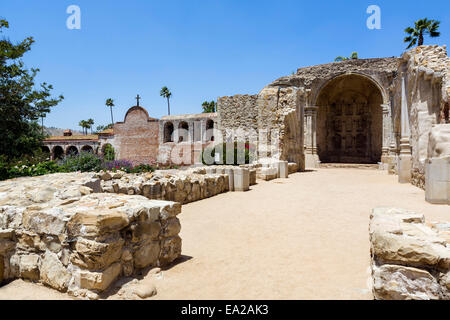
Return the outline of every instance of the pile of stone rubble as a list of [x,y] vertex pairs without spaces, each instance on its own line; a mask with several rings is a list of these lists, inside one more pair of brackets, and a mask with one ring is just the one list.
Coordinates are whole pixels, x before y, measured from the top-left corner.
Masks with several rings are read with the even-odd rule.
[[372,211],[370,222],[370,236],[371,246],[373,293],[376,299],[396,300],[417,299],[435,300],[440,299],[450,300],[450,223],[425,223],[424,215],[405,210],[393,208],[377,208]]
[[132,276],[141,269],[151,266],[165,266],[181,255],[181,239],[178,235],[181,228],[177,215],[181,212],[181,205],[177,203],[150,199],[137,195],[114,195],[102,193],[93,193],[95,188],[100,188],[100,181],[95,174],[76,174],[58,174],[32,178],[11,180],[0,184],[0,281],[19,278],[40,282],[60,291],[66,291],[75,296],[94,298],[122,276]]

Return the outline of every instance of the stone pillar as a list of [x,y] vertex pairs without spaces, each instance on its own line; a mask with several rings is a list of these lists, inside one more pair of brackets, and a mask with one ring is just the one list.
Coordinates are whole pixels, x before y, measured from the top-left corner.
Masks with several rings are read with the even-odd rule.
[[305,166],[308,168],[319,168],[319,159],[317,153],[317,136],[316,132],[317,122],[317,115],[318,107],[314,106],[305,107],[305,126],[306,130],[305,145]]
[[250,180],[249,173],[249,169],[247,168],[235,168],[233,169],[234,175],[234,191],[248,191],[249,189]]
[[288,178],[289,173],[288,168],[288,161],[280,161],[278,164],[278,173],[280,178]]
[[387,162],[385,158],[389,155],[389,146],[391,134],[391,124],[390,109],[389,105],[385,104],[382,104],[383,121],[382,123],[383,127],[382,136],[383,134],[382,141],[382,162],[385,163]]
[[229,191],[234,191],[234,169],[229,167],[226,167],[224,171],[225,171],[225,174],[227,174],[229,178]]
[[195,121],[189,121],[188,123],[189,133],[188,138],[190,143],[191,143],[195,142],[194,135],[194,131]]
[[411,180],[411,171],[412,163],[411,165],[412,158],[411,154],[410,139],[409,113],[407,102],[406,91],[405,78],[403,75],[402,82],[402,88],[401,111],[401,128],[400,151],[398,161],[398,167],[399,183],[409,183]]
[[426,201],[435,204],[446,204],[450,205],[450,156],[448,157],[427,159],[425,165],[425,195]]

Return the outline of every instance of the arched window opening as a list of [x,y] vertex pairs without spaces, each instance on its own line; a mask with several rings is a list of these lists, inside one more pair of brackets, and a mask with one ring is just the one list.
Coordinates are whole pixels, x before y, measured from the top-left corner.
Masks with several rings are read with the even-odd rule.
[[83,152],[95,153],[94,152],[94,151],[92,147],[87,145],[85,146],[83,146],[81,150]]
[[183,121],[179,123],[178,130],[178,135],[179,139],[178,142],[184,142],[189,141],[189,126],[187,122]]
[[208,119],[206,123],[206,140],[209,141],[214,141],[214,121],[210,119]]
[[173,137],[174,127],[172,123],[170,122],[166,122],[164,126],[164,137],[163,141],[164,143],[169,142],[173,142]]
[[60,146],[55,146],[52,151],[52,157],[54,160],[61,159],[62,159],[64,155],[64,151],[62,147]]
[[66,154],[69,155],[76,155],[78,154],[78,150],[75,146],[71,146],[67,149]]

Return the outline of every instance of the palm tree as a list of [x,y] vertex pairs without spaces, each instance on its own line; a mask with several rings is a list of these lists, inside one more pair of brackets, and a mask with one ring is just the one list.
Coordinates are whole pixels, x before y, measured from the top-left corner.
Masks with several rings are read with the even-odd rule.
[[165,86],[161,88],[160,95],[161,96],[167,99],[168,107],[168,115],[170,115],[170,98],[172,95],[172,94],[169,89]]
[[81,120],[79,123],[79,125],[82,129],[83,134],[87,134],[87,133],[86,129],[88,125],[86,120]]
[[89,119],[88,119],[86,123],[87,123],[88,127],[91,131],[91,135],[92,133],[92,128],[94,124],[94,120],[91,118]]
[[426,18],[419,20],[415,22],[415,28],[409,27],[404,30],[409,36],[405,37],[404,40],[405,43],[409,43],[407,49],[409,49],[415,45],[419,46],[423,45],[424,41],[424,35],[427,34],[431,37],[439,37],[441,32],[438,32],[439,26],[440,26],[440,22],[436,20],[429,20]]
[[114,124],[113,115],[112,107],[116,106],[114,104],[114,100],[110,98],[108,98],[105,103],[106,106],[110,108],[111,116],[111,122],[112,126]]
[[351,59],[358,59],[358,53],[356,52],[352,52],[351,56],[349,57],[347,57],[339,56],[335,58],[335,62],[343,61]]

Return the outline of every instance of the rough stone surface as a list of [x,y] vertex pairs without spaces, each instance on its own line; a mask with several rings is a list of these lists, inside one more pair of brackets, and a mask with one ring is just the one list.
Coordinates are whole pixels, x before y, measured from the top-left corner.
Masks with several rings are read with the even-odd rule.
[[153,174],[122,174],[120,179],[102,181],[102,188],[108,193],[115,193],[133,195],[142,195],[150,199],[173,201],[184,204],[196,201],[229,191],[229,174],[222,174],[212,173],[212,167],[207,175],[205,169],[198,168],[181,171],[176,170],[168,171],[158,171]]
[[[60,174],[38,177],[5,181],[0,183],[2,205],[0,207],[0,281],[18,278],[41,282],[46,285],[63,292],[67,291],[72,295],[93,298],[98,297],[98,293],[105,290],[122,275],[131,276],[143,268],[150,266],[163,266],[173,261],[181,255],[181,238],[177,236],[181,229],[180,220],[176,217],[181,211],[181,204],[162,200],[152,200],[140,195],[101,193],[93,193],[92,189],[85,185],[94,181],[103,190],[96,174],[76,174]],[[205,178],[205,193],[214,194],[214,182],[218,182],[220,188],[229,187],[225,177],[219,176],[216,180]],[[125,174],[118,172],[110,178],[104,172],[100,175],[108,181],[120,181],[126,178]],[[174,189],[178,187],[179,180],[173,180]]]
[[372,213],[370,219],[370,233],[372,266],[373,294],[376,299],[398,300],[411,299],[450,299],[450,292],[446,284],[446,276],[450,269],[450,244],[448,234],[450,226],[440,225],[426,225],[423,215],[397,208],[375,208]]

